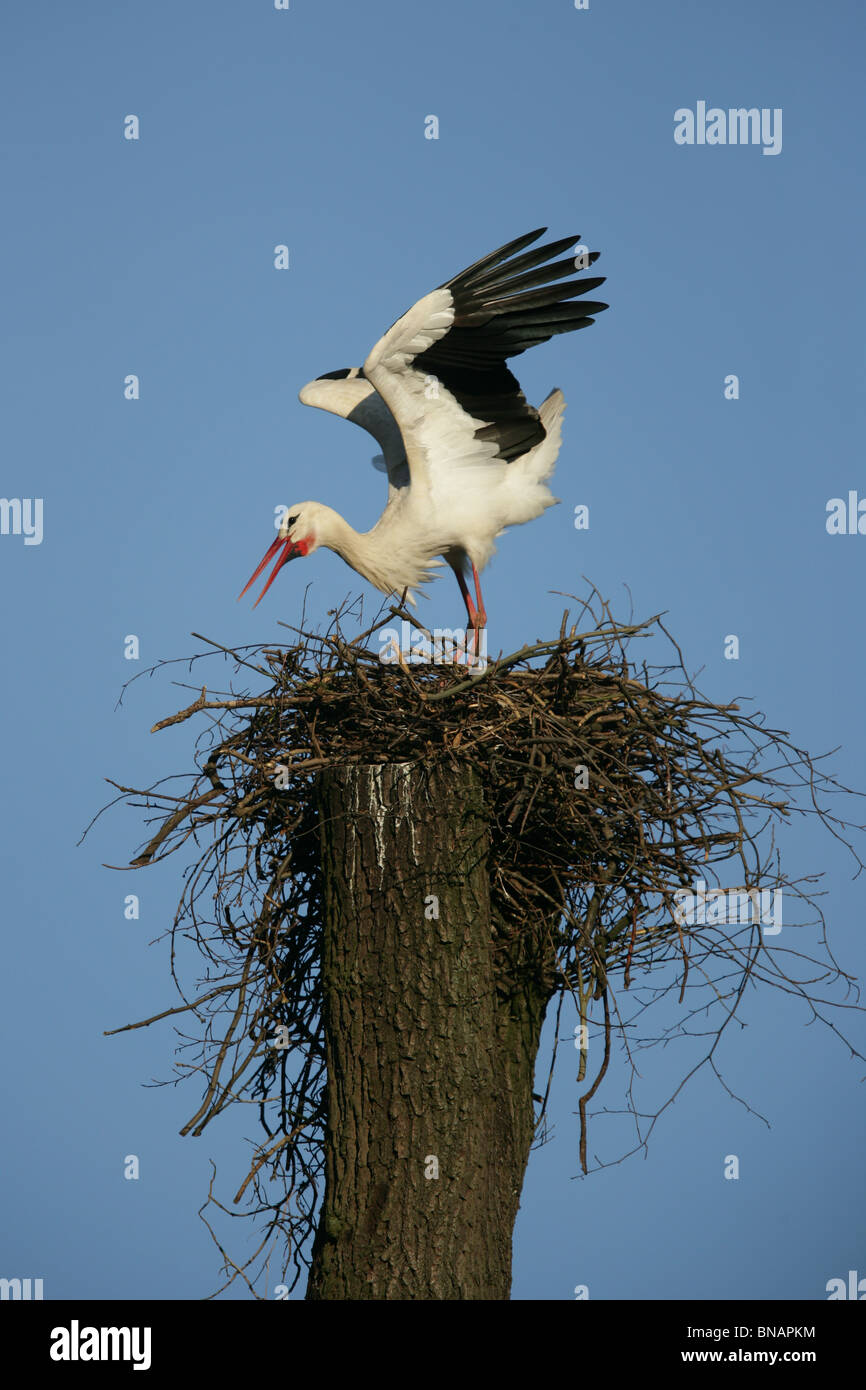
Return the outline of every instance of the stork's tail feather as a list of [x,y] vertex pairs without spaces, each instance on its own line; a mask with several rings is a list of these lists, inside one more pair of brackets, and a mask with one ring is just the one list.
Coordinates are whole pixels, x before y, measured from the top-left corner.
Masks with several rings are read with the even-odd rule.
[[552,475],[561,444],[562,430],[562,418],[566,405],[562,392],[558,388],[551,391],[539,408],[539,413],[546,435],[538,444],[508,466],[505,477],[505,486],[512,490],[511,524],[517,524],[540,516],[545,509],[557,503],[559,499],[554,497],[547,485],[547,481]]
[[510,468],[519,468],[524,479],[541,484],[551,477],[561,445],[563,416],[567,404],[560,389],[554,388],[539,407],[539,413],[545,432],[545,437]]
[[561,446],[563,415],[567,405],[560,388],[554,388],[538,408],[545,431],[545,439],[532,452],[537,455],[544,455],[544,471],[537,474],[540,481],[551,476]]

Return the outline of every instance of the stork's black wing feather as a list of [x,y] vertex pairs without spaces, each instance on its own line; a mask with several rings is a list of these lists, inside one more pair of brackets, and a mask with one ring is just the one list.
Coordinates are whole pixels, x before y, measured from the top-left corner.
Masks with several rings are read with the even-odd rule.
[[[564,279],[575,267],[575,257],[554,261],[566,247],[576,248],[580,237],[565,238],[527,252],[523,250],[546,231],[544,227],[515,240],[484,257],[441,286],[451,291],[455,318],[447,333],[413,361],[414,368],[437,378],[473,418],[490,422],[477,430],[478,437],[497,441],[499,456],[509,462],[543,440],[545,432],[537,410],[529,404],[505,361],[554,336],[588,326],[608,305],[598,301],[577,299],[602,284],[605,277],[574,278],[556,286],[550,282]],[[584,258],[591,266],[600,253],[590,252]]]

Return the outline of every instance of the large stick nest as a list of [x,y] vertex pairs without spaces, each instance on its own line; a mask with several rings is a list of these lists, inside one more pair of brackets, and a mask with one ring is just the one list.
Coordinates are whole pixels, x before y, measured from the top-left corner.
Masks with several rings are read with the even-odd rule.
[[[197,1049],[207,1080],[204,1101],[183,1131],[197,1133],[234,1099],[257,1097],[267,1136],[235,1201],[252,1181],[261,1203],[297,1250],[317,1200],[324,1071],[318,968],[322,910],[315,776],[328,766],[442,760],[473,765],[482,783],[490,824],[489,869],[492,899],[506,938],[543,934],[556,959],[549,990],[574,999],[586,1042],[595,1025],[604,1039],[604,1061],[581,1103],[581,1160],[586,1170],[586,1105],[607,1070],[614,1026],[626,1037],[619,990],[642,980],[656,998],[674,989],[681,1004],[692,990],[687,1017],[719,1005],[726,1027],[751,975],[815,1001],[770,951],[758,910],[762,889],[784,894],[806,900],[801,884],[783,875],[772,829],[795,811],[817,815],[840,837],[845,824],[818,803],[818,796],[845,790],[781,734],[733,704],[715,705],[696,692],[660,619],[619,625],[598,597],[581,630],[564,615],[560,633],[473,671],[458,664],[417,664],[365,645],[377,625],[350,643],[342,633],[339,614],[325,634],[300,632],[290,646],[229,650],[208,644],[232,661],[246,688],[202,692],[190,706],[154,726],[157,730],[200,715],[209,722],[197,745],[198,768],[186,795],[119,788],[158,814],[159,828],[132,864],[153,864],[192,838],[204,847],[190,871],[172,931],[192,938],[218,970],[219,983],[170,1012],[191,1012],[202,1027],[185,1045]],[[752,893],[755,910],[746,922],[677,911],[676,891],[715,881],[723,864],[725,893]],[[626,649],[633,638],[662,635],[677,659],[669,666],[631,666]],[[286,1184],[279,1202],[265,1202],[257,1183],[265,1167]],[[822,978],[841,977],[827,951]],[[292,1192],[299,1216],[288,1218],[285,1195]],[[578,1080],[587,1073],[584,1042]]]

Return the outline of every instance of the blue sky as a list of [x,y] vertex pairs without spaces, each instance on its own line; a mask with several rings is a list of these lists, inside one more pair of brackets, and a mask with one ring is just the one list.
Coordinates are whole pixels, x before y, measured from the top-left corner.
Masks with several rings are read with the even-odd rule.
[[[224,1199],[237,1188],[255,1126],[230,1117],[197,1140],[177,1136],[200,1098],[193,1084],[155,1089],[144,1083],[171,1075],[173,1036],[168,1026],[105,1039],[103,1031],[171,1005],[165,945],[148,947],[172,918],[181,862],[118,873],[143,838],[137,813],[116,810],[76,845],[113,779],[138,786],[189,765],[191,725],[150,736],[151,724],[187,701],[172,667],[118,695],[138,669],[199,650],[193,629],[226,644],[278,640],[304,598],[315,621],[349,593],[373,593],[327,551],[286,569],[256,612],[234,600],[271,538],[273,507],[312,497],[336,505],[359,530],[374,522],[385,495],[364,434],[297,402],[297,390],[317,373],[360,362],[383,330],[418,297],[494,247],[538,225],[598,248],[610,310],[587,332],[552,340],[515,364],[530,401],[560,385],[569,403],[554,488],[563,505],[503,538],[484,579],[491,651],[558,631],[562,597],[595,583],[622,617],[662,612],[711,698],[747,698],[813,753],[839,748],[830,765],[847,784],[864,789],[862,588],[866,535],[828,535],[827,501],[866,489],[863,461],[862,9],[853,2],[818,8],[801,0],[572,4],[445,0],[436,6],[296,0],[282,13],[266,0],[198,5],[152,3],[20,6],[4,14],[2,47],[3,497],[44,500],[42,544],[0,534],[5,615],[3,891],[4,1170],[0,1276],[44,1278],[45,1297],[201,1298],[217,1285],[218,1256],[197,1216],[214,1159]],[[532,1155],[515,1236],[514,1298],[560,1300],[585,1283],[592,1298],[824,1298],[827,1280],[866,1267],[862,1189],[863,1065],[781,993],[752,993],[720,1056],[726,1080],[770,1128],[701,1072],[658,1123],[647,1154],[578,1178],[574,1022],[564,1016],[551,1141]],[[843,849],[814,823],[797,822],[783,844],[791,872],[824,873],[822,902],[839,964],[864,974],[863,890]],[[674,112],[698,105],[782,109],[782,150],[674,143]],[[641,1057],[644,1108],[655,1108],[688,1067],[674,1046]],[[430,625],[454,626],[462,607],[451,577],[433,585],[423,614]],[[589,1148],[610,1161],[631,1145],[618,1120],[599,1118]],[[862,1017],[842,1020],[853,1042],[866,1051]],[[141,920],[124,920],[124,895],[140,894]],[[139,375],[140,400],[123,399],[126,374]],[[141,661],[124,660],[126,635],[139,636]],[[122,1178],[128,1153],[140,1156],[140,1180]],[[726,1154],[739,1155],[740,1179],[723,1180]],[[623,1071],[600,1103],[621,1106]],[[590,507],[589,530],[573,528],[575,505]],[[274,269],[274,246],[285,243],[291,268]],[[139,116],[140,139],[123,139],[127,115]],[[740,637],[739,660],[724,659],[724,638]],[[727,375],[739,377],[739,400],[724,399]],[[439,139],[424,139],[429,114],[439,117]],[[252,1250],[234,1222],[234,1252]]]

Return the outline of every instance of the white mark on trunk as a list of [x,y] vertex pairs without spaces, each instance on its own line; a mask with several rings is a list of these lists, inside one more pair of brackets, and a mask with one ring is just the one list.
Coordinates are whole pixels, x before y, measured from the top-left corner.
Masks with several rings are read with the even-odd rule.
[[[408,827],[413,860],[417,861],[415,838],[410,792],[410,775],[413,764],[408,763],[388,764],[395,771],[392,780],[396,804],[386,805],[383,781],[384,764],[370,765],[365,769],[368,777],[368,804],[364,809],[369,816],[372,827],[377,862],[380,872],[380,883],[384,878],[386,867],[385,827],[387,817],[393,816],[394,822],[391,833],[392,843],[401,822],[405,821]],[[362,810],[359,803],[358,812]]]

